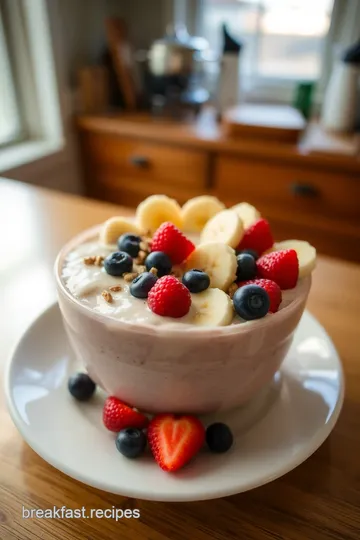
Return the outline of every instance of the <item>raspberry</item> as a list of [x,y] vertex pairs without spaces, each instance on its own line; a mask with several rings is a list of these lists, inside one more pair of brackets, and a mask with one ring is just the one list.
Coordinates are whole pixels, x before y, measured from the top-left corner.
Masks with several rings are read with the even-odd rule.
[[288,250],[283,250],[272,252],[262,256],[257,262],[257,273],[258,277],[271,280],[276,282],[282,290],[291,289],[295,287],[297,283],[299,272],[299,264],[296,251],[292,249],[286,249]]
[[256,221],[250,227],[246,229],[243,237],[240,243],[237,248],[237,251],[241,251],[250,249],[255,251],[259,256],[263,253],[268,249],[273,246],[274,242],[273,236],[270,227],[269,223],[265,219],[261,218]]
[[282,299],[282,295],[280,287],[274,281],[267,279],[256,279],[252,280],[244,281],[238,283],[239,287],[246,285],[251,284],[257,285],[261,287],[268,293],[270,300],[270,305],[269,312],[273,313],[277,312],[281,303]]
[[151,251],[160,251],[166,253],[170,258],[173,264],[180,264],[194,251],[195,245],[174,225],[170,222],[165,222],[155,232],[151,242]]
[[189,311],[191,304],[191,296],[189,291],[176,277],[169,275],[160,278],[152,288],[148,295],[148,304],[151,310],[158,315],[179,318],[185,316]]

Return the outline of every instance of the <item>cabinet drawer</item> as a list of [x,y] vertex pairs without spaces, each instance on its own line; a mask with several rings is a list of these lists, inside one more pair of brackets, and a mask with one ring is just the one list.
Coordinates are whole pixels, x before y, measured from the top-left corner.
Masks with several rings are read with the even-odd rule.
[[250,161],[225,156],[221,156],[216,159],[215,176],[215,193],[228,204],[232,204],[240,200],[245,200],[253,204],[270,217],[281,215],[283,219],[291,221],[298,219],[324,218],[350,222],[360,222],[360,178],[353,176],[323,171],[317,171],[287,166],[281,166]]
[[147,197],[154,194],[162,193],[177,200],[180,205],[184,204],[189,198],[204,194],[204,189],[194,189],[194,186],[180,186],[170,182],[163,184],[155,180],[151,182],[137,177],[136,181],[129,181],[128,177],[121,176],[116,168],[102,164],[98,164],[87,172],[87,194],[92,197],[131,207],[135,207]]
[[140,140],[128,140],[114,135],[83,133],[81,138],[82,148],[86,158],[93,166],[98,168],[104,166],[109,170],[113,171],[112,182],[115,188],[118,182],[129,182],[139,181],[148,183],[150,191],[155,183],[159,188],[164,185],[164,189],[172,185],[192,190],[202,190],[206,187],[208,155],[204,152],[171,147],[165,144],[155,144]]

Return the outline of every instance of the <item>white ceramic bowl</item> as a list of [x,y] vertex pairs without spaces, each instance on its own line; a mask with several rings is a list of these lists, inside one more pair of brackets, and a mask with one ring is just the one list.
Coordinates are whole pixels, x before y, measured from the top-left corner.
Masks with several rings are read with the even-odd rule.
[[295,299],[287,306],[276,313],[259,320],[223,327],[212,328],[180,325],[169,328],[164,325],[157,326],[124,322],[95,312],[72,296],[62,282],[61,272],[65,256],[82,241],[93,236],[96,229],[91,229],[69,242],[58,255],[55,267],[59,304],[68,336],[76,355],[81,359],[89,374],[109,395],[114,395],[135,407],[148,412],[205,413],[230,409],[244,403],[262,388],[269,383],[284,359],[293,339],[293,334],[302,315],[311,286],[311,277],[301,280],[297,286]]

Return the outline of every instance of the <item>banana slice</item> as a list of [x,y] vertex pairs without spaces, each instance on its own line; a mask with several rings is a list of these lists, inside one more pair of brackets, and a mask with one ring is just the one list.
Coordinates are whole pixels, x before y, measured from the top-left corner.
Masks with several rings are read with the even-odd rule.
[[230,285],[235,281],[236,277],[237,263],[235,251],[229,245],[219,242],[210,242],[205,244],[200,244],[192,253],[185,263],[186,271],[192,269],[199,269],[204,271],[210,276],[210,287],[217,288],[227,291]]
[[200,232],[208,221],[210,219],[215,215],[225,209],[225,205],[215,197],[207,195],[195,197],[189,200],[183,205],[182,210],[183,230],[187,232]]
[[192,297],[192,306],[194,307],[195,313],[194,317],[191,322],[196,325],[203,326],[226,326],[232,323],[234,312],[230,297],[223,291],[217,288],[210,288],[200,293],[191,295]]
[[243,222],[245,230],[246,229],[251,226],[255,221],[261,217],[260,212],[253,206],[246,202],[242,202],[230,208],[235,211],[239,216]]
[[134,222],[129,219],[119,216],[117,217],[113,217],[109,219],[104,223],[100,232],[100,242],[104,244],[116,244],[117,240],[122,234],[129,233],[133,233],[137,235],[141,235],[142,231],[138,225]]
[[136,211],[136,220],[141,229],[154,233],[162,223],[169,221],[181,229],[182,223],[181,208],[177,201],[168,197],[165,195],[152,195],[139,204]]
[[244,228],[242,221],[238,215],[234,210],[223,210],[208,221],[201,234],[201,242],[222,242],[233,248],[237,247],[243,236]]
[[317,255],[316,250],[313,246],[306,241],[296,240],[287,240],[275,244],[276,251],[286,249],[294,249],[297,254],[299,262],[299,278],[301,278],[310,275],[316,266],[316,259]]

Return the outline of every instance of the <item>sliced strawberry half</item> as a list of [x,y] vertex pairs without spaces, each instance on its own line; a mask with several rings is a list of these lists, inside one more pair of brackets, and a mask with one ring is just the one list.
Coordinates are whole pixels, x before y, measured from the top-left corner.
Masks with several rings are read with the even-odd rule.
[[103,411],[103,423],[107,429],[114,432],[118,432],[129,427],[142,429],[146,427],[148,423],[148,418],[143,414],[136,411],[128,405],[112,395],[105,400]]
[[156,461],[162,469],[169,472],[173,472],[179,469],[188,463],[199,451],[203,445],[205,440],[205,430],[200,420],[195,417],[187,415],[177,417],[171,414],[161,414],[154,417],[150,422],[147,433],[149,445]]

